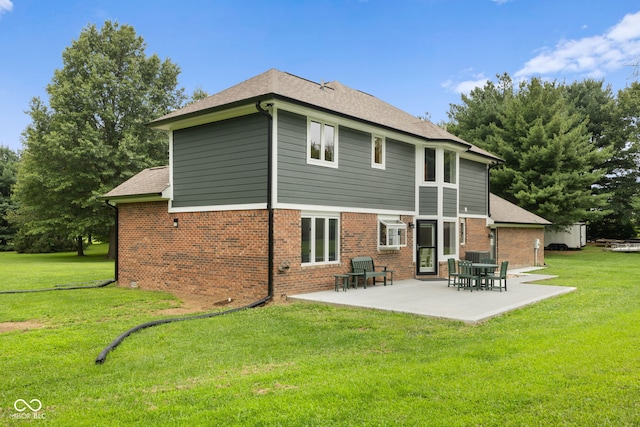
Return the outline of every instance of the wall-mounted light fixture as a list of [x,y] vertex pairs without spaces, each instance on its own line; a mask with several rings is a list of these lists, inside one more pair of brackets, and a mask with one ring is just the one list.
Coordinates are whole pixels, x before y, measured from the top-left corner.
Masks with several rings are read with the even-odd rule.
[[173,221],[173,227],[176,228],[178,227],[178,218],[174,218]]
[[408,225],[408,226],[410,229],[414,229],[415,228],[415,224],[412,222],[411,221]]

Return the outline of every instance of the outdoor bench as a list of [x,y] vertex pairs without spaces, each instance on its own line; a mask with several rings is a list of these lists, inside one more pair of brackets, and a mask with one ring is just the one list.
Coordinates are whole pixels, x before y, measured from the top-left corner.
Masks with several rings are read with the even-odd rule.
[[354,278],[356,289],[358,284],[358,278],[362,276],[364,283],[364,287],[366,290],[368,278],[371,278],[374,285],[377,277],[382,277],[384,285],[385,287],[387,283],[387,274],[390,273],[390,285],[393,285],[393,270],[388,270],[386,266],[380,266],[376,268],[372,257],[356,257],[351,259],[352,274]]

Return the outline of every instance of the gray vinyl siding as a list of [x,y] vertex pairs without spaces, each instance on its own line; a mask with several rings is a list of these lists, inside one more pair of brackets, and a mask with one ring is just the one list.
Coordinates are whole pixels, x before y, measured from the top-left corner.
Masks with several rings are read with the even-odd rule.
[[386,166],[385,171],[371,167],[371,134],[340,126],[338,130],[338,168],[333,168],[307,164],[307,117],[279,110],[278,118],[278,202],[283,203],[321,206],[331,206],[393,210],[414,210],[415,167],[413,146],[399,141],[386,139]]
[[181,130],[173,131],[173,207],[210,206],[234,204],[265,203],[267,192],[267,138],[268,130],[266,117],[256,114]]
[[466,214],[486,215],[488,210],[487,205],[488,196],[487,179],[488,170],[486,164],[476,162],[466,159],[460,159],[460,185],[459,183],[460,194],[459,213]]
[[457,197],[458,191],[454,188],[449,188],[445,187],[443,190],[443,216],[448,217],[457,217]]
[[438,215],[438,187],[420,187],[419,192],[419,215]]

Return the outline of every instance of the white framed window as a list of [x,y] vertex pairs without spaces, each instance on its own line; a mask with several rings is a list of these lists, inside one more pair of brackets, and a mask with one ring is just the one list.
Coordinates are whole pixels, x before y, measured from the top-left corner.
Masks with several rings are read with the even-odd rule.
[[466,222],[466,218],[460,218],[460,229],[459,233],[460,245],[463,246],[466,244],[467,232]]
[[446,183],[455,184],[457,175],[457,156],[454,151],[444,150],[444,169],[443,167],[444,175],[444,182]]
[[325,166],[334,167],[338,166],[337,160],[338,140],[338,129],[336,125],[319,120],[313,119],[309,119],[307,133],[308,142],[307,147],[307,163]]
[[372,168],[385,169],[386,151],[386,142],[384,137],[377,135],[372,135]]
[[340,246],[339,235],[339,217],[336,215],[330,215],[311,213],[303,213],[301,226],[301,261],[303,265],[335,263],[339,262],[339,250]]
[[436,149],[434,148],[424,147],[424,182],[436,182]]
[[443,255],[453,255],[457,253],[456,244],[456,222],[451,222],[443,221]]
[[382,250],[392,250],[407,246],[407,225],[398,218],[400,217],[381,217],[378,218],[378,248]]

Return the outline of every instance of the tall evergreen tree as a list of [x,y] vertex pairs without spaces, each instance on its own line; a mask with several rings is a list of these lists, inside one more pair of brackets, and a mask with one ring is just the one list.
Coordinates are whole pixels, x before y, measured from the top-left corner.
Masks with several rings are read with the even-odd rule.
[[570,106],[578,113],[588,120],[588,128],[592,136],[592,142],[597,146],[604,149],[611,147],[611,155],[599,166],[606,172],[594,188],[595,194],[608,194],[606,214],[589,223],[589,237],[627,238],[635,236],[634,226],[636,218],[632,204],[633,199],[638,193],[638,151],[639,145],[633,131],[640,106],[640,99],[636,99],[640,93],[637,89],[635,94],[632,86],[620,91],[616,100],[609,86],[605,87],[603,82],[589,79],[581,82],[576,82],[566,87],[566,97]]
[[[491,176],[492,192],[512,202],[553,222],[555,226],[560,227],[598,215],[593,209],[603,207],[605,200],[605,195],[595,196],[590,188],[603,176],[598,168],[609,155],[608,149],[601,149],[592,143],[585,118],[570,110],[565,100],[562,87],[553,82],[545,82],[535,78],[519,85],[518,89],[511,93],[506,89],[500,98],[496,98],[496,86],[489,82],[484,89],[476,89],[469,100],[463,99],[464,105],[452,106],[449,116],[454,122],[448,129],[461,137],[503,158],[505,162],[501,167],[493,170]],[[487,114],[483,100],[488,94],[491,100],[500,100],[490,109],[496,113],[492,116]],[[473,109],[480,109],[484,114],[474,114]],[[511,81],[504,74],[501,81]]]
[[178,66],[167,59],[163,61],[156,55],[147,56],[145,43],[132,27],[106,21],[100,30],[93,24],[83,29],[79,37],[63,53],[63,67],[55,71],[52,81],[47,87],[49,106],[36,97],[32,102],[29,114],[33,120],[24,133],[23,164],[19,173],[16,194],[20,202],[21,225],[31,234],[50,232],[80,240],[84,236],[107,237],[114,213],[96,198],[142,169],[167,162],[168,141],[165,134],[145,127],[145,123],[180,106],[185,98],[182,89],[177,89]]

